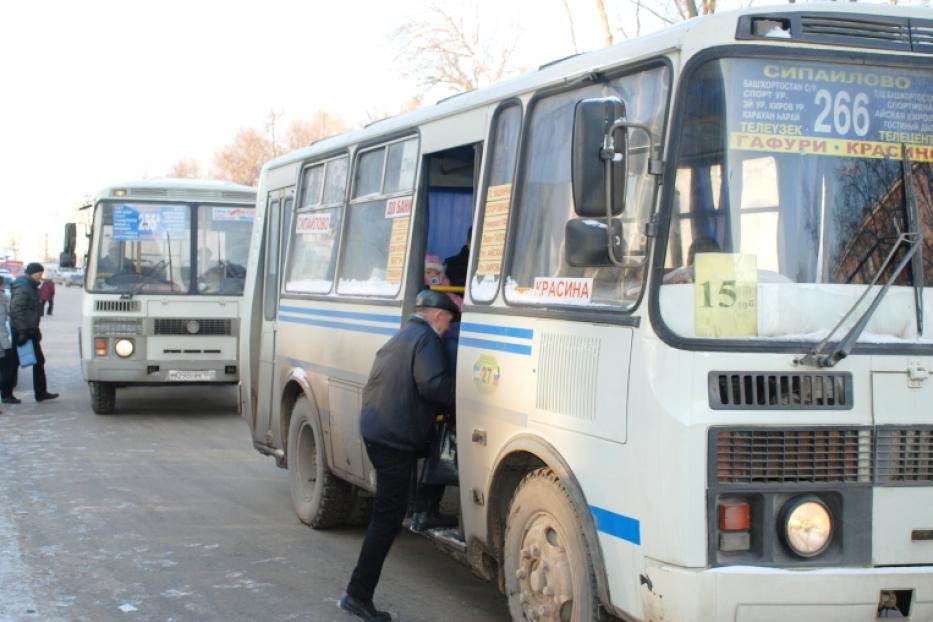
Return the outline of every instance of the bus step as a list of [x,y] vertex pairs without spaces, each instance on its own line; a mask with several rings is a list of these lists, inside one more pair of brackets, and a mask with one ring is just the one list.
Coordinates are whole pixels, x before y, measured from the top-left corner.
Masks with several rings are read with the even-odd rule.
[[436,545],[450,553],[465,555],[466,551],[466,545],[461,531],[456,528],[438,528],[425,532],[425,535],[434,541]]

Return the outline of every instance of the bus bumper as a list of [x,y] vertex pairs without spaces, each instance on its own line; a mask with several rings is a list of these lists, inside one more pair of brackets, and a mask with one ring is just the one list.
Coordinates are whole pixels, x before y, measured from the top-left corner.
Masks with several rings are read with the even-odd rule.
[[110,382],[122,385],[168,384],[213,383],[236,383],[238,379],[238,365],[236,360],[225,360],[199,361],[195,360],[177,361],[164,360],[154,361],[137,361],[94,360],[81,362],[85,381]]
[[[933,566],[854,568],[828,568],[795,570],[739,566],[700,570],[678,567],[648,559],[647,582],[643,582],[643,620],[742,622],[785,622],[789,620],[812,622],[867,622],[879,619],[879,606],[883,591],[897,591],[898,597],[909,600],[909,620],[933,620]],[[889,617],[902,617],[898,614]]]

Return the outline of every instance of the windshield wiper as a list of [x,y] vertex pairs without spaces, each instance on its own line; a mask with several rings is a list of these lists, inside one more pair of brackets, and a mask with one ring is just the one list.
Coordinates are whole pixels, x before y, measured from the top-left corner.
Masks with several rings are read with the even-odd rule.
[[133,286],[131,291],[122,294],[120,299],[130,299],[135,295],[139,294],[143,288],[145,286],[154,281],[154,278],[159,270],[165,265],[166,260],[162,259],[151,267],[145,274],[140,275],[140,280]]
[[[860,335],[892,284],[915,254],[923,241],[922,235],[915,232],[900,233],[891,250],[865,290],[825,338],[804,356],[795,360],[795,364],[812,366],[820,368],[832,367],[852,351]],[[903,245],[907,245],[907,250],[888,279],[858,320],[840,341],[830,345],[830,339],[860,305],[884,272],[898,250]]]
[[[902,157],[903,190],[908,226],[911,233],[920,235],[920,219],[915,190],[912,179],[912,165],[906,144],[902,144]],[[913,257],[911,265],[911,275],[913,280],[917,331],[918,337],[922,335],[924,326],[923,318],[924,308],[923,290],[924,286],[924,264],[922,251],[923,241],[922,237],[917,251]]]

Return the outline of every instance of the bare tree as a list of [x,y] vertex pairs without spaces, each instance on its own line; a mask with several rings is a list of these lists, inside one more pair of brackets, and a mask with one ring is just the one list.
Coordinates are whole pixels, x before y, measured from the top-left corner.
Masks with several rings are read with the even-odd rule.
[[201,168],[199,162],[193,158],[182,158],[174,163],[168,172],[168,176],[173,178],[192,179],[198,179],[201,175]]
[[426,88],[441,86],[460,92],[470,91],[484,85],[493,83],[515,70],[510,64],[518,39],[517,28],[505,26],[508,31],[503,37],[492,36],[488,31],[491,27],[489,21],[483,22],[476,13],[469,21],[465,15],[446,4],[435,4],[426,8],[423,19],[413,19],[400,27],[392,34],[399,50],[398,58],[406,68],[405,74],[416,77]]
[[306,146],[320,139],[347,131],[349,129],[340,116],[319,109],[309,120],[296,119],[292,120],[284,137],[284,143],[287,150],[292,150]]
[[260,172],[264,163],[273,157],[273,148],[271,142],[258,130],[251,128],[245,128],[239,130],[235,136],[233,142],[219,149],[215,154],[214,163],[218,176],[222,179],[247,185],[257,185]]

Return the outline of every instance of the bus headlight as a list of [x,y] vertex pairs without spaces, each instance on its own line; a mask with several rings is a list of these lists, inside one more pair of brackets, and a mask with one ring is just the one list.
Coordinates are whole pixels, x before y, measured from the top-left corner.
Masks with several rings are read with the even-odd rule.
[[129,358],[133,353],[135,348],[134,345],[133,340],[125,338],[117,339],[114,345],[114,352],[119,356],[123,358]]
[[833,521],[829,510],[825,504],[814,496],[792,498],[785,507],[783,528],[785,541],[794,553],[802,557],[808,558],[816,556],[825,551],[831,541],[833,530]]

